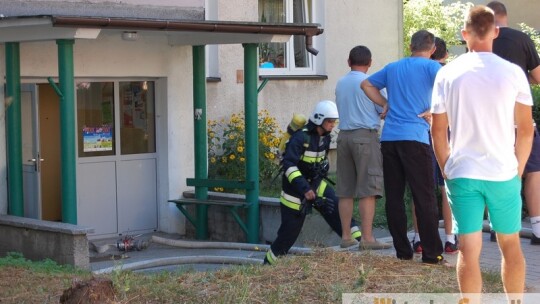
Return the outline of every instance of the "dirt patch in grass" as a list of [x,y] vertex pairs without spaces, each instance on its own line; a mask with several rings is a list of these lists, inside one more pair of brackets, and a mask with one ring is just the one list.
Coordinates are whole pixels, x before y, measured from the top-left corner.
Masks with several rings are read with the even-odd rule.
[[[264,265],[234,266],[212,272],[195,272],[191,271],[165,272],[150,274],[117,271],[101,277],[113,281],[114,293],[109,300],[113,303],[285,303],[341,303],[342,293],[405,293],[436,292],[453,293],[458,292],[455,269],[439,266],[425,265],[417,261],[400,261],[393,257],[382,256],[368,252],[338,252],[331,250],[319,250],[309,256],[288,256],[279,259],[277,265],[270,266]],[[88,281],[93,276],[89,273],[85,275],[65,273],[43,273],[30,268],[2,266],[0,270],[0,303],[58,303],[63,292],[72,286],[74,279]],[[499,276],[491,274],[484,277],[484,292],[503,292]]]

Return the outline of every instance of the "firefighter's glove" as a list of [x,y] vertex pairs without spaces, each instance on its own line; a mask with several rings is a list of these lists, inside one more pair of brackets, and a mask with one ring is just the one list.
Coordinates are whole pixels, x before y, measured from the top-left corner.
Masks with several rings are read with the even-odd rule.
[[317,197],[313,202],[313,207],[323,214],[333,214],[335,210],[335,207],[333,203],[333,200],[326,198],[321,197]]
[[306,215],[311,213],[313,204],[311,203],[314,201],[308,201],[308,200],[304,198],[301,202],[300,209],[300,215],[302,216],[306,216]]

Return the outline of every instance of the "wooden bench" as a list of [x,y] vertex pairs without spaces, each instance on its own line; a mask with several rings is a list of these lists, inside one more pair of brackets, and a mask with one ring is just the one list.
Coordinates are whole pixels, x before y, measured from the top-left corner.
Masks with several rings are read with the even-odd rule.
[[[232,198],[221,198],[198,199],[194,197],[194,193],[188,191],[183,193],[182,198],[168,200],[168,202],[176,204],[177,208],[182,212],[195,228],[198,232],[200,227],[202,231],[206,230],[207,223],[198,223],[196,219],[191,216],[185,206],[186,205],[211,206],[224,206],[228,208],[237,223],[247,236],[249,235],[248,228],[238,213],[238,209],[250,207],[250,203],[245,202],[245,200],[240,200]],[[208,188],[220,187],[234,189],[241,189],[250,190],[254,189],[255,185],[254,181],[230,180],[207,179],[193,178],[187,178],[186,181],[187,186]],[[207,221],[207,218],[201,220]]]
[[176,204],[177,208],[181,211],[193,226],[197,229],[198,225],[199,225],[196,219],[190,215],[188,211],[185,207],[185,205],[195,205],[218,206],[224,206],[228,208],[236,222],[237,222],[246,235],[248,234],[248,230],[246,225],[238,213],[238,209],[242,208],[246,208],[250,206],[250,204],[245,202],[240,201],[217,199],[210,199],[202,200],[194,198],[184,197],[177,199],[172,199],[168,200],[168,202]]

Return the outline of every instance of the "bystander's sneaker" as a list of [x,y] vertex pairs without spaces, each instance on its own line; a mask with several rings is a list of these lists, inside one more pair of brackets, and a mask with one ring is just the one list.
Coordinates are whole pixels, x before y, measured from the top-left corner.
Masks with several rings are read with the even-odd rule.
[[[458,242],[459,244],[458,240],[457,235],[453,235],[454,241],[453,243],[450,241],[446,241],[444,247],[444,249],[445,253],[452,254],[454,254],[458,252],[459,251]],[[448,237],[447,235],[447,240],[450,239]]]
[[531,245],[540,245],[540,239],[539,237],[535,237],[537,236],[533,233],[532,232],[531,239]]
[[445,267],[453,267],[453,265],[448,262],[442,255],[438,255],[440,256],[437,256],[437,261],[433,262],[429,261],[421,261],[425,264],[430,265],[439,265]]
[[490,231],[490,241],[493,242],[497,242],[497,236],[495,231],[491,230]]
[[412,242],[413,248],[414,253],[422,253],[423,249],[422,248],[421,242],[420,241],[416,241],[414,238]]
[[444,251],[445,249],[445,253],[452,254],[454,254],[458,252],[459,251],[457,241],[456,243],[452,243],[448,241],[445,244]]

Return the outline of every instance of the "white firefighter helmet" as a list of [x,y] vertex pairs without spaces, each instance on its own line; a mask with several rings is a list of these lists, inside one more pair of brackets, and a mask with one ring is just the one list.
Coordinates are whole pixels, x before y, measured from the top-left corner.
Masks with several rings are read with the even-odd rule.
[[318,103],[310,117],[310,120],[315,124],[320,126],[325,119],[337,119],[339,118],[336,104],[332,101],[328,100],[323,100]]

